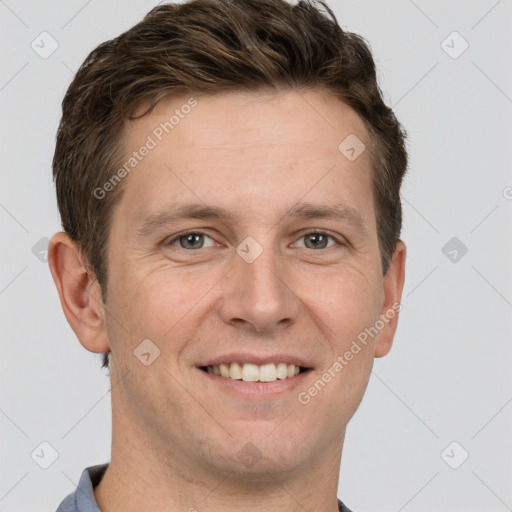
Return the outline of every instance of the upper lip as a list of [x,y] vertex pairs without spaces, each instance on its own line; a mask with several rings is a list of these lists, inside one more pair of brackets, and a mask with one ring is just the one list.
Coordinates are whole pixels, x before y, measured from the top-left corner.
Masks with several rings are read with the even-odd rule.
[[260,365],[275,363],[295,364],[304,368],[311,368],[311,365],[301,358],[293,355],[283,353],[264,355],[259,354],[243,353],[238,352],[221,355],[203,362],[198,365],[200,367],[213,366],[217,366],[221,364],[239,363],[250,363]]

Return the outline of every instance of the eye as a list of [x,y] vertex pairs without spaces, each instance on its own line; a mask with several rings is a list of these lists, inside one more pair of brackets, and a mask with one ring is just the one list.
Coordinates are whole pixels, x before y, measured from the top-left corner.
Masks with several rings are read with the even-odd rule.
[[[198,231],[191,231],[176,235],[169,240],[165,245],[172,246],[176,246],[183,249],[196,250],[214,246],[216,245],[215,241],[207,235]],[[304,245],[297,245],[301,248],[312,249],[326,249],[331,247],[334,245],[345,245],[342,241],[338,240],[333,236],[321,231],[312,231],[301,236],[299,240],[303,240],[305,241]],[[205,245],[205,241],[207,238],[211,241],[210,245]]]
[[[305,240],[304,248],[313,249],[325,249],[337,244],[338,245],[344,245],[332,236],[326,233],[317,231],[313,231],[305,234],[299,240]],[[334,240],[334,244],[328,245],[330,238],[333,242]]]
[[204,244],[205,238],[209,239],[214,243],[210,245],[210,247],[215,245],[215,242],[208,236],[203,233],[199,232],[186,232],[178,235],[169,240],[165,245],[176,245],[177,242],[181,248],[186,249],[191,249],[193,250],[205,248]]

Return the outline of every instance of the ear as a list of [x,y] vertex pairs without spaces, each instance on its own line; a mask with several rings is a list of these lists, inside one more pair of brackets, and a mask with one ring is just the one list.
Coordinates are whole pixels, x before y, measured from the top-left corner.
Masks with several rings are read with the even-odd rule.
[[400,239],[392,256],[389,268],[383,280],[383,298],[381,310],[380,319],[384,322],[384,326],[380,332],[375,345],[375,357],[382,357],[389,353],[391,349],[394,336],[397,328],[399,312],[402,307],[400,303],[404,286],[405,274],[406,246]]
[[101,296],[101,289],[93,273],[87,270],[83,264],[80,251],[76,243],[65,232],[59,232],[52,237],[49,244],[48,254],[49,268],[58,291],[62,308],[68,322],[82,345],[91,352],[102,353],[107,352],[110,348],[105,325],[105,313]]

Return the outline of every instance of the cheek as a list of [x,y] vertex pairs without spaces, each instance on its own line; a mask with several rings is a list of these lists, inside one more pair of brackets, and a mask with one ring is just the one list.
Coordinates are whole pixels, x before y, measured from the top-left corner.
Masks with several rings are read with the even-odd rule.
[[[379,319],[380,309],[380,297],[379,279],[377,275],[367,274],[351,269],[351,271],[343,274],[331,282],[328,296],[320,305],[319,311],[324,311],[325,323],[329,322],[330,331],[325,333],[331,343],[332,353],[328,368],[324,369],[330,374],[325,379],[332,379],[333,384],[329,386],[332,400],[339,405],[339,411],[343,411],[343,415],[348,415],[345,420],[353,414],[359,405],[367,386],[374,360],[374,338],[367,335],[368,330]],[[332,411],[333,417],[338,414]]]
[[[131,276],[130,280],[117,280],[112,289],[111,313],[108,323],[108,334],[110,339],[118,373],[122,380],[116,392],[124,396],[122,400],[143,423],[151,424],[154,430],[160,425],[165,430],[165,423],[155,422],[155,418],[165,416],[162,411],[173,411],[174,431],[186,430],[185,418],[194,416],[198,422],[204,420],[199,407],[190,407],[190,395],[180,383],[178,363],[180,355],[197,329],[198,314],[201,310],[199,300],[209,290],[208,282],[187,287],[187,280],[179,279],[175,273],[155,271],[141,278],[132,269],[123,275]],[[144,362],[144,353],[149,353],[149,365]],[[161,435],[174,435],[167,431]]]
[[117,284],[113,288],[111,310],[117,322],[110,322],[117,333],[116,338],[123,337],[123,346],[118,346],[118,351],[125,352],[130,351],[133,355],[133,351],[144,339],[150,339],[160,348],[162,359],[169,359],[169,365],[181,350],[198,326],[198,317],[205,309],[209,292],[219,280],[217,273],[204,271],[199,275],[193,275],[169,268],[167,264],[150,270],[129,268],[123,271],[123,280],[120,274],[111,280]]
[[374,324],[379,317],[380,310],[381,294],[380,278],[370,272],[363,272],[353,267],[343,269],[336,273],[320,278],[316,276],[304,290],[304,296],[308,297],[307,302],[311,309],[322,321],[323,329],[327,337],[333,340],[333,345],[338,351],[343,350],[346,345],[362,331],[366,328]]
[[374,360],[374,339],[364,336],[365,330],[374,324],[380,314],[378,288],[374,281],[356,273],[349,279],[347,275],[327,280],[322,293],[318,292],[309,302],[314,316],[321,320],[317,324],[322,331],[324,339],[318,346],[318,350],[325,351],[324,364],[319,368],[317,377],[310,388],[302,390],[304,400],[308,400],[307,410],[311,417],[327,415],[326,423],[333,435],[350,420],[360,404],[368,384]]

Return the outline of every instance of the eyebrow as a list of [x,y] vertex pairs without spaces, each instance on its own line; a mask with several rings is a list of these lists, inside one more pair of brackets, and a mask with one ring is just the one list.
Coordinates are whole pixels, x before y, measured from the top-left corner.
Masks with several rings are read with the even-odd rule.
[[[218,206],[192,202],[185,202],[171,205],[163,210],[152,213],[142,219],[137,230],[139,236],[144,237],[149,235],[159,228],[184,220],[194,219],[227,221],[235,223],[240,221],[242,216],[233,210]],[[325,219],[341,220],[353,226],[366,235],[368,230],[360,212],[355,208],[344,203],[324,204],[315,204],[308,202],[300,202],[292,206],[279,220],[275,225],[285,219],[296,219],[300,220]]]

